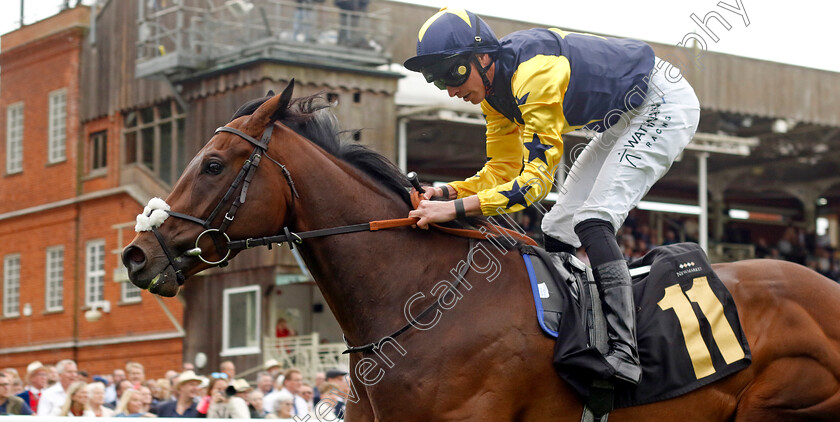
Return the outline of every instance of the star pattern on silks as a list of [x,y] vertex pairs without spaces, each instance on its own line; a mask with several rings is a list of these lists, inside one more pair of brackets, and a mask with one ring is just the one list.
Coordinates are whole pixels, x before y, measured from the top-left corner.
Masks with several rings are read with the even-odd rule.
[[526,93],[521,97],[515,97],[515,99],[517,103],[517,105],[521,105],[525,104],[530,93],[529,91],[528,93]]
[[542,162],[548,164],[545,152],[553,147],[552,145],[548,145],[542,144],[539,137],[537,133],[534,133],[532,140],[523,144],[529,152],[528,161],[529,162],[533,161],[536,158],[540,158]]
[[517,180],[514,180],[511,190],[507,191],[500,191],[499,193],[508,199],[508,202],[504,209],[510,209],[514,205],[518,204],[524,207],[528,206],[525,196],[532,187],[531,185],[520,187]]

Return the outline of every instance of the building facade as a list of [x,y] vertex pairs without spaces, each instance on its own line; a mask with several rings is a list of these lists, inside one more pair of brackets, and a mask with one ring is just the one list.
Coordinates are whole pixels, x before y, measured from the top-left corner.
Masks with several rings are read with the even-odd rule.
[[[0,137],[5,141],[0,156],[4,164],[0,187],[0,252],[3,267],[0,366],[24,369],[34,359],[50,364],[69,357],[91,373],[107,373],[133,359],[151,368],[161,359],[180,364],[182,337],[182,304],[176,300],[164,303],[124,281],[117,253],[131,235],[132,215],[142,210],[143,193],[119,183],[118,143],[120,128],[107,121],[83,123],[80,112],[82,45],[87,41],[90,19],[90,8],[78,7],[3,36],[0,57],[2,88],[0,95]],[[174,316],[171,321],[161,306]]]
[[[108,373],[132,360],[145,364],[148,377],[158,377],[203,353],[208,359],[200,370],[213,371],[222,360],[233,360],[242,371],[261,367],[266,355],[261,344],[274,336],[276,320],[283,318],[299,333],[319,332],[323,340],[340,342],[341,332],[312,281],[301,273],[301,266],[286,248],[245,251],[227,268],[210,270],[188,282],[178,298],[160,299],[129,284],[118,253],[133,237],[133,219],[151,197],[165,197],[191,158],[240,105],[271,90],[279,91],[295,78],[295,97],[321,93],[346,130],[347,141],[364,143],[393,158],[396,153],[394,95],[399,75],[375,67],[387,61],[386,52],[377,46],[365,45],[339,25],[341,18],[336,10],[318,9],[310,34],[321,33],[317,48],[302,48],[317,41],[290,37],[295,4],[271,0],[261,6],[272,8],[267,18],[276,25],[276,34],[256,32],[243,39],[217,39],[218,30],[199,40],[195,28],[248,22],[242,10],[228,7],[228,2],[182,1],[172,9],[159,10],[157,2],[110,1],[99,1],[93,8],[77,7],[3,36],[0,66],[3,159],[10,164],[1,182],[4,206],[0,211],[4,279],[2,332],[11,334],[0,339],[0,367],[23,369],[35,358],[49,364],[70,357],[91,374]],[[170,28],[185,35],[182,41],[157,36],[165,26],[184,21],[192,24]],[[365,37],[382,40],[374,30]],[[100,313],[97,322],[85,318]]]

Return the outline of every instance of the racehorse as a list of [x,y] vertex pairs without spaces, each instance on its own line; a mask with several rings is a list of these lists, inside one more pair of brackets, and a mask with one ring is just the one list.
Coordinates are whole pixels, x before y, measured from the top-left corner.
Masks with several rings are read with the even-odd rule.
[[[542,334],[535,320],[533,299],[519,252],[485,248],[493,254],[479,258],[447,300],[398,337],[382,342],[441,295],[440,280],[451,280],[470,251],[471,241],[434,230],[426,231],[408,227],[300,238],[296,234],[406,216],[409,211],[405,175],[379,154],[353,144],[339,144],[336,118],[313,97],[291,100],[293,81],[282,94],[256,100],[242,107],[224,129],[220,128],[189,164],[165,201],[170,208],[166,221],[152,224],[153,230],[141,231],[122,253],[132,283],[157,295],[174,296],[188,277],[237,254],[226,247],[238,240],[284,234],[299,250],[351,346],[374,344],[381,346],[351,353],[350,381],[354,388],[345,413],[347,421],[580,421],[582,400],[555,372],[552,366],[554,340]],[[749,367],[726,378],[670,400],[613,411],[610,421],[692,420],[711,421],[840,420],[840,286],[803,266],[777,260],[751,260],[713,266],[735,299],[754,360]]]

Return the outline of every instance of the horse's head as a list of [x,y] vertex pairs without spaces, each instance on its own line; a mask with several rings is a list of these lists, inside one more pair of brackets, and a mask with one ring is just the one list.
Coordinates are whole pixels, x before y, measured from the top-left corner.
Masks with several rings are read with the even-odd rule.
[[[288,111],[293,89],[293,80],[280,95],[272,96],[251,114],[236,118],[216,133],[191,161],[165,201],[155,198],[137,218],[137,237],[123,250],[122,259],[128,270],[130,280],[138,287],[163,296],[174,296],[185,279],[207,268],[224,263],[237,253],[226,248],[228,240],[276,233],[282,227],[293,195],[293,186],[281,181],[288,176],[284,167],[275,162],[267,162],[273,157],[267,153],[272,133],[288,133],[288,128],[274,124]],[[277,150],[278,145],[273,145],[271,150]]]

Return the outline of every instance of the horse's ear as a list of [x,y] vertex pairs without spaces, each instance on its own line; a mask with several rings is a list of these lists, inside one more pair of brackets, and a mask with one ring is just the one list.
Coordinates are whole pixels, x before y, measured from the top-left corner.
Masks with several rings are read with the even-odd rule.
[[[291,100],[294,88],[295,81],[293,77],[287,86],[280,95],[279,105],[278,112],[283,112],[287,109]],[[274,113],[276,114],[272,116],[274,121],[282,117],[279,113]]]
[[260,133],[270,124],[283,117],[290,104],[294,85],[294,79],[292,79],[289,84],[280,95],[275,95],[271,98],[263,103],[248,119],[245,124],[246,130],[256,133]]
[[268,97],[274,97],[272,96],[276,95],[273,90],[269,90],[267,94],[265,95]]

